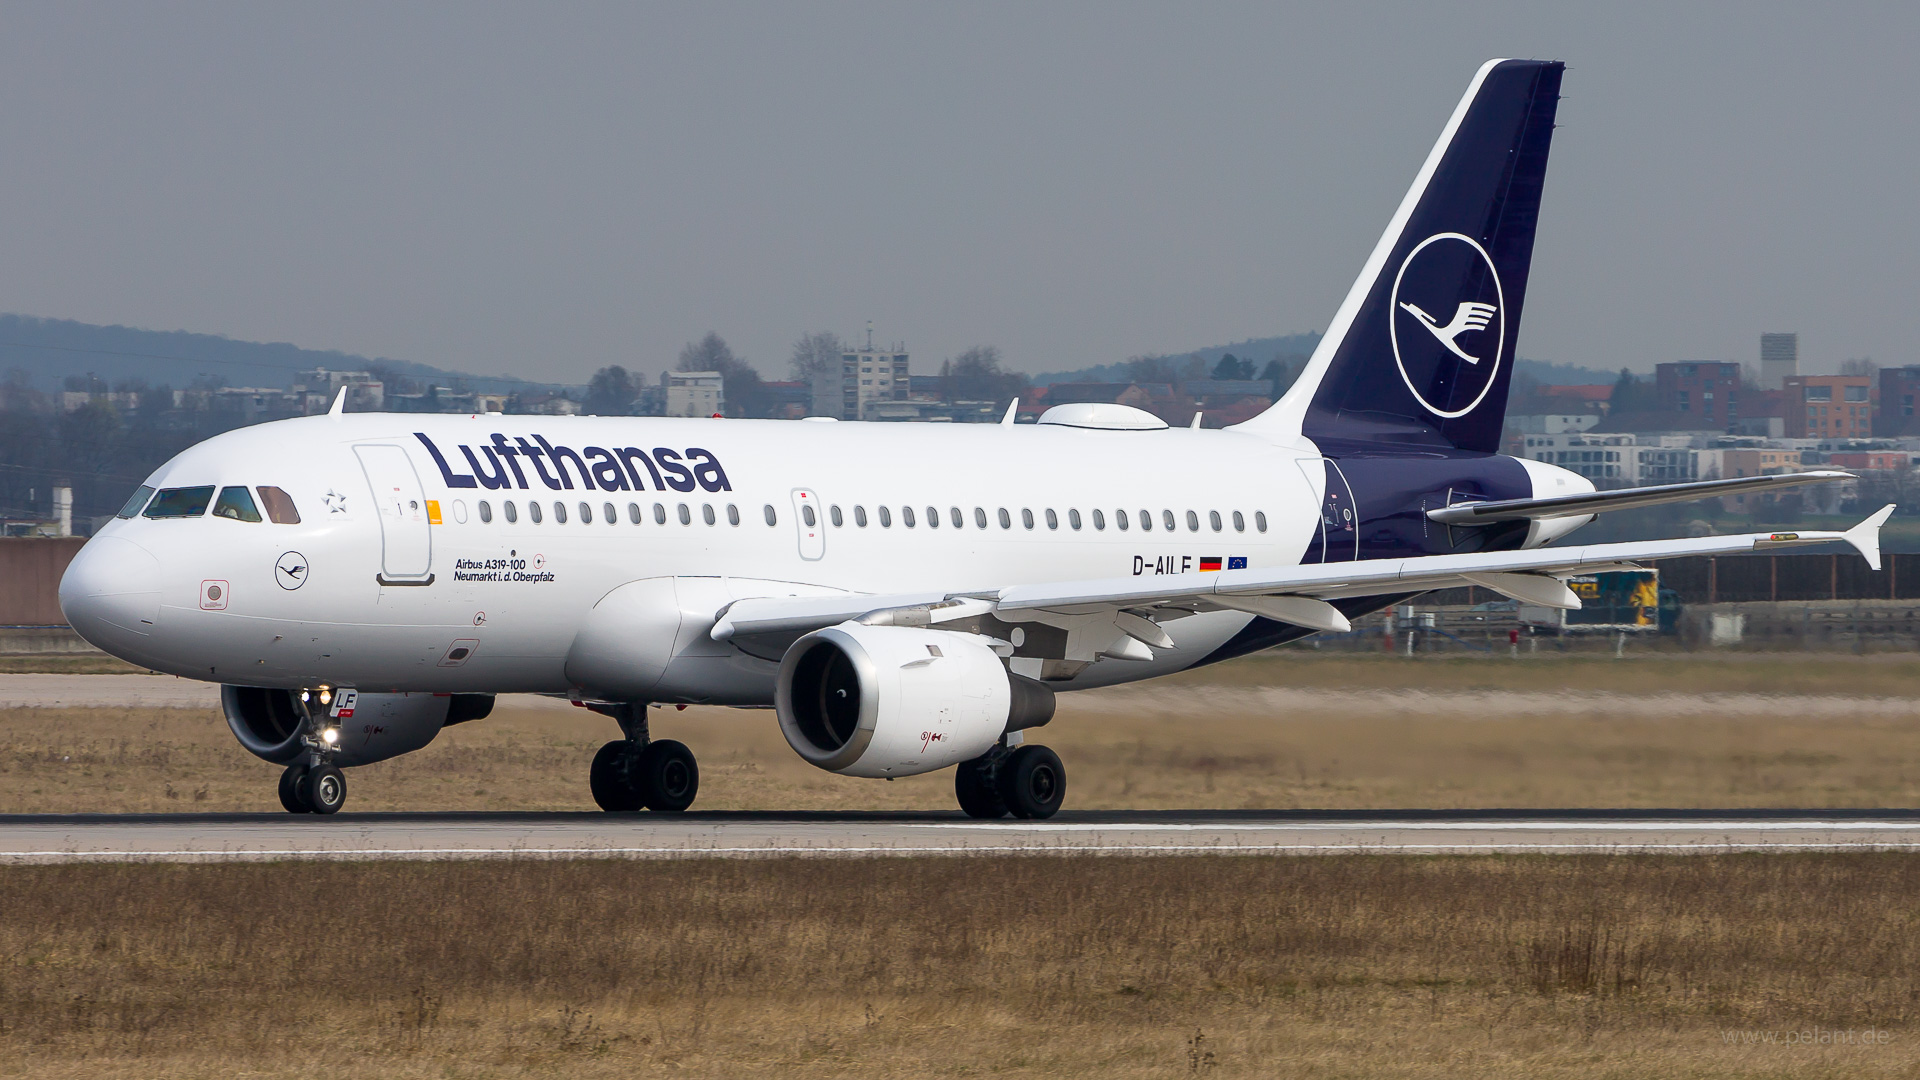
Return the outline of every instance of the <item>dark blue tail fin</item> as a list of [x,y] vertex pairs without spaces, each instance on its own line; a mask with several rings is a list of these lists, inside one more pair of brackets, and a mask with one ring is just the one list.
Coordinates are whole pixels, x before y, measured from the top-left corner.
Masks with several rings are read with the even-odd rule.
[[1563,63],[1496,59],[1481,67],[1296,385],[1275,406],[1241,427],[1278,436],[1304,435],[1321,445],[1396,444],[1494,452],[1498,448],[1559,92]]

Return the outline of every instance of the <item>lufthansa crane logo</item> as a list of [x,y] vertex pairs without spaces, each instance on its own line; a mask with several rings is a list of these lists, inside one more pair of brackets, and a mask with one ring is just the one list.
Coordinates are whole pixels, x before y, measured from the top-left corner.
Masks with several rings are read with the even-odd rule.
[[1395,278],[1390,311],[1390,336],[1396,363],[1406,385],[1423,407],[1442,419],[1464,416],[1478,406],[1492,387],[1503,355],[1505,332],[1503,289],[1493,262],[1481,243],[1464,234],[1448,232],[1428,237],[1409,252]]

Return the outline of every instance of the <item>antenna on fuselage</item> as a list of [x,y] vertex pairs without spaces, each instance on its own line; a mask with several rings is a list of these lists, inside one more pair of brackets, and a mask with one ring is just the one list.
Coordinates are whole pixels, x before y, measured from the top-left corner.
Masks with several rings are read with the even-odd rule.
[[344,403],[347,392],[347,387],[343,385],[339,390],[333,402],[328,411],[328,415],[336,417],[344,415]]
[[1196,430],[1200,429],[1203,414],[1202,411],[1196,410],[1191,421],[1190,428]]
[[1015,424],[1017,412],[1020,400],[1017,396],[1011,402],[1008,409],[1000,423],[1004,426],[1009,426]]

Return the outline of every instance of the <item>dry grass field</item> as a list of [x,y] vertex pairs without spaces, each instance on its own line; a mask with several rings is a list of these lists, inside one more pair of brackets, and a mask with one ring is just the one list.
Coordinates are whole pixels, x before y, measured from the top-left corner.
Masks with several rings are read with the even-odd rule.
[[101,1077],[967,1076],[1206,1077],[1900,1077],[1920,1071],[1914,1024],[1920,1005],[1920,857],[1858,854],[1712,857],[967,858],[955,859],[179,865],[78,865],[0,872],[0,1076]]
[[[1059,718],[1034,736],[1061,751],[1070,773],[1069,806],[1083,808],[1914,806],[1920,797],[1920,662],[1901,657],[1579,658],[1421,660],[1292,652],[1252,658],[1149,684],[1062,696]],[[275,809],[275,768],[244,754],[213,709],[0,709],[0,813]],[[558,702],[511,697],[486,721],[454,727],[423,752],[350,772],[351,810],[590,809],[586,767],[598,745],[616,734],[612,721]],[[686,740],[700,756],[702,809],[952,808],[951,774],[944,772],[887,783],[837,777],[806,766],[784,743],[770,712],[696,708],[653,712],[655,734]]]

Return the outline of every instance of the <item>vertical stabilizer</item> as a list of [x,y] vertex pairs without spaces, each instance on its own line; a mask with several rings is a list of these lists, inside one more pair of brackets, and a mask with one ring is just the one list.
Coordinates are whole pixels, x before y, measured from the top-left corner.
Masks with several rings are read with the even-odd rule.
[[1501,432],[1563,66],[1558,62],[1494,60],[1480,68],[1298,381],[1277,404],[1239,427],[1281,438],[1303,434],[1320,444],[1409,444],[1495,452]]

